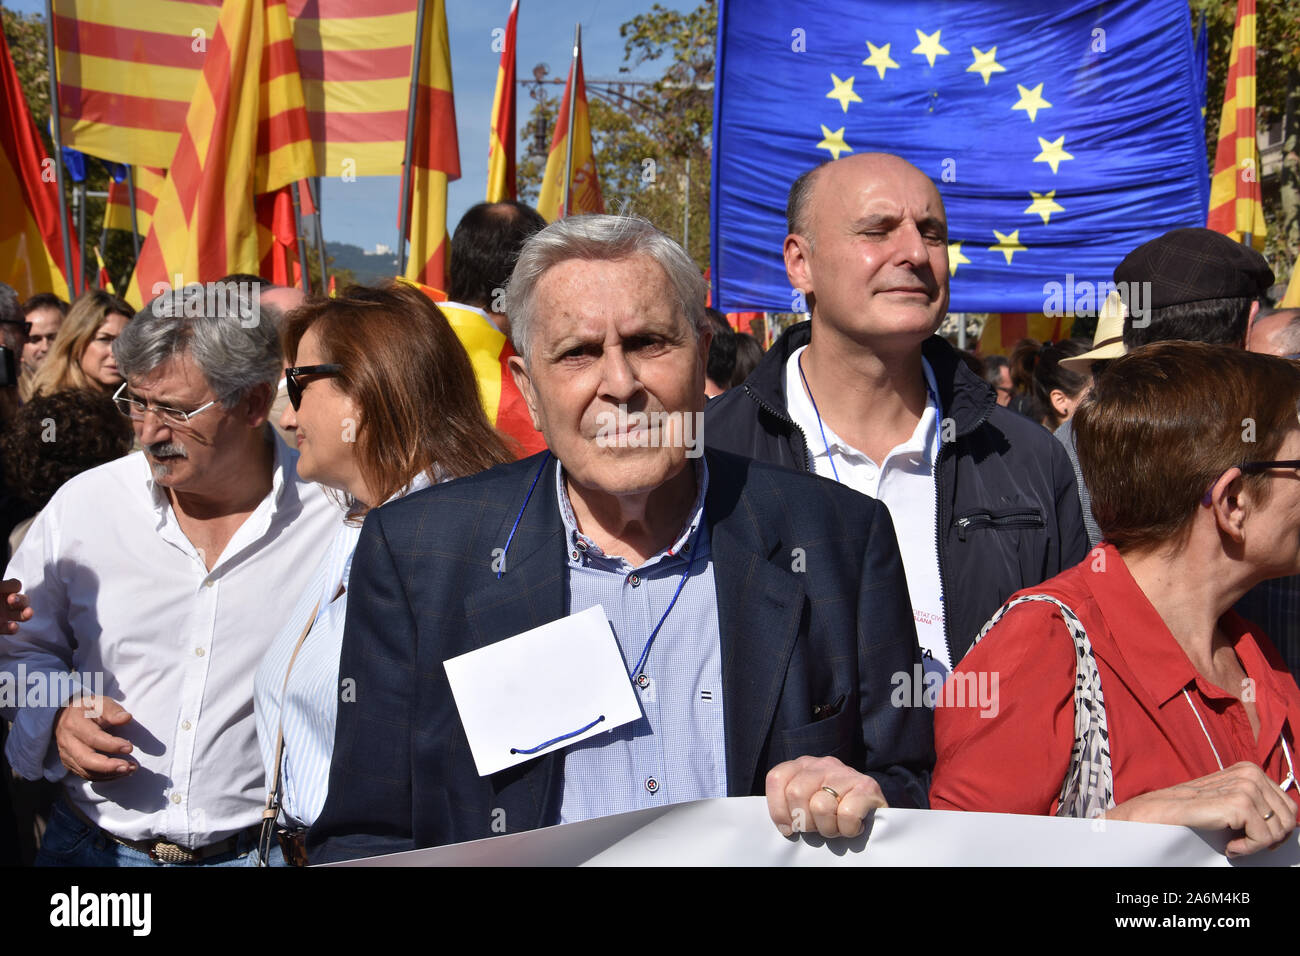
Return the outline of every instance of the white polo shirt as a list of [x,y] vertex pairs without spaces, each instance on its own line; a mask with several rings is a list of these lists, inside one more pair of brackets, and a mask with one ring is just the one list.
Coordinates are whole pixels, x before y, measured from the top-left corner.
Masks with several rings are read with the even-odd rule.
[[[921,359],[927,387],[927,405],[910,439],[890,450],[883,463],[877,464],[869,456],[848,444],[820,419],[805,389],[798,364],[803,348],[796,349],[787,362],[785,387],[789,414],[807,438],[811,467],[816,474],[838,481],[886,504],[893,520],[906,575],[919,644],[927,674],[933,671],[945,677],[952,667],[944,631],[944,611],[938,561],[936,467],[940,443],[939,424],[941,417],[934,374],[928,362]],[[834,396],[814,396],[824,408]]]

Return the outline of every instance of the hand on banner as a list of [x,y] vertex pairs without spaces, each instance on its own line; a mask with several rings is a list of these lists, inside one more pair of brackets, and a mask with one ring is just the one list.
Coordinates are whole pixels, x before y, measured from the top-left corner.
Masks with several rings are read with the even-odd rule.
[[771,818],[783,836],[814,829],[824,837],[854,837],[862,832],[864,822],[871,810],[888,806],[880,787],[874,779],[847,766],[836,758],[803,756],[777,765],[768,772],[766,779],[766,797]]
[[87,780],[108,780],[115,779],[135,770],[138,765],[121,757],[134,749],[129,741],[109,734],[105,729],[124,725],[133,718],[118,702],[109,698],[86,695],[65,705],[56,720],[55,737],[62,763],[69,771]]
[[1273,781],[1254,763],[1242,761],[1218,772],[1171,787],[1146,793],[1124,802],[1106,813],[1107,819],[1179,825],[1206,830],[1228,829],[1240,834],[1227,843],[1226,852],[1229,857],[1248,855],[1265,848],[1277,846],[1291,834],[1297,823],[1297,807],[1277,783]]
[[20,623],[31,619],[34,613],[30,607],[27,595],[21,592],[22,585],[18,579],[7,579],[0,582],[0,597],[4,603],[4,615],[0,622],[0,633],[13,634],[18,632]]

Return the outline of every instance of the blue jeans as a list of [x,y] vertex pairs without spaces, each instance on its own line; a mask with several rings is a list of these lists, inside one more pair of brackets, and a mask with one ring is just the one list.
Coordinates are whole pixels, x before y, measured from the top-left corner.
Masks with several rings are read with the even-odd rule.
[[[151,859],[146,852],[121,845],[112,839],[102,830],[83,821],[68,806],[63,799],[55,804],[35,860],[35,866],[54,867],[161,867],[166,866],[189,867],[201,866],[254,867],[258,865],[257,839],[255,835],[243,834],[238,838],[236,849],[192,863],[170,864]],[[272,846],[268,866],[286,866],[278,843]]]

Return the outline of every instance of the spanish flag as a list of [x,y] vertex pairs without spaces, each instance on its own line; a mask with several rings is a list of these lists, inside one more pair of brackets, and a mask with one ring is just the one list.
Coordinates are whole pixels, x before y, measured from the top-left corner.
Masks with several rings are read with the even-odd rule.
[[130,200],[127,181],[110,181],[104,223],[104,228],[120,230],[130,232],[133,228],[139,235],[147,236],[159,195],[166,177],[165,170],[151,167],[132,167],[131,172],[136,204],[136,215],[134,227],[131,220]]
[[421,62],[410,167],[407,172],[411,179],[408,234],[410,245],[405,274],[408,279],[440,289],[446,289],[446,269],[449,252],[446,223],[447,183],[460,175],[449,43],[444,0],[425,0]]
[[516,123],[516,35],[518,0],[512,0],[506,28],[493,105],[486,196],[488,203],[517,198],[515,143]]
[[[65,270],[59,218],[62,211],[54,168],[45,151],[36,126],[23,94],[4,34],[0,30],[0,196],[4,197],[0,202],[0,281],[12,286],[22,298],[41,292],[52,292],[70,301],[74,296],[70,295]],[[68,227],[74,270],[80,268],[79,252],[70,221]]]
[[1207,226],[1240,242],[1249,233],[1252,246],[1262,250],[1267,229],[1262,211],[1259,162],[1256,135],[1256,75],[1255,62],[1256,28],[1255,0],[1238,0],[1238,4],[1211,188]]
[[489,423],[517,444],[516,453],[521,459],[546,449],[544,437],[534,428],[523,396],[516,385],[508,367],[509,358],[516,354],[507,338],[480,314],[471,310],[448,306],[444,292],[404,278],[433,300],[446,318],[468,354],[480,391],[480,398]]
[[211,281],[232,272],[257,272],[266,250],[260,247],[255,198],[315,174],[315,162],[285,0],[225,0],[176,152],[172,160],[126,299],[137,307],[172,284],[176,275],[182,283]]
[[[573,48],[573,58],[550,149],[538,203],[538,210],[549,223],[568,215],[604,212],[604,207],[595,162],[582,66],[580,27]],[[573,106],[572,141],[570,150],[569,135],[570,102]]]

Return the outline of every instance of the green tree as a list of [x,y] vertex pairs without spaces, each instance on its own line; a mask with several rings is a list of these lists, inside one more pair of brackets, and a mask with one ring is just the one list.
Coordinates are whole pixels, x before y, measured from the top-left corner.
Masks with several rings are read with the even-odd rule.
[[[716,1],[706,0],[689,12],[664,9],[659,3],[621,26],[620,33],[625,42],[622,72],[629,73],[646,63],[667,60],[662,74],[650,85],[587,85],[592,130],[601,187],[607,211],[638,213],[681,242],[690,224],[687,249],[702,269],[709,262],[709,206],[714,54],[716,43]],[[535,203],[545,169],[546,157],[557,114],[561,87],[537,86],[533,90],[534,104],[521,141],[534,147],[517,165],[521,198]],[[545,66],[533,72],[538,80],[547,77]]]

